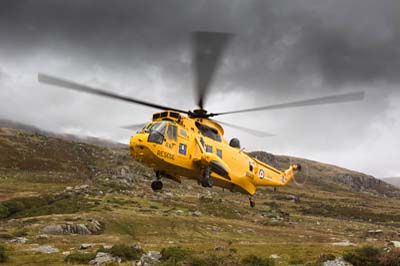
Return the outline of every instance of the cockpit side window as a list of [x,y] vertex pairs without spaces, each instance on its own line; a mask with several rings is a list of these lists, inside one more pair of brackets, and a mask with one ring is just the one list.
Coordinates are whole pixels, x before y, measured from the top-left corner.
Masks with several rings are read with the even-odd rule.
[[177,138],[177,126],[170,124],[168,127],[167,134],[169,139],[174,140],[178,139]]

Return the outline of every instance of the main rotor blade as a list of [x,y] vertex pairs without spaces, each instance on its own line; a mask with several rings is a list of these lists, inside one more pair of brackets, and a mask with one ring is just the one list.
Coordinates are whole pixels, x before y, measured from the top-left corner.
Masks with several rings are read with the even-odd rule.
[[212,120],[214,121],[225,126],[226,126],[237,129],[242,131],[253,135],[259,137],[269,137],[274,136],[276,135],[265,132],[257,130],[244,127],[229,123],[225,122],[218,121],[216,120]]
[[38,73],[38,81],[46,84],[64,88],[82,92],[84,92],[109,98],[120,100],[141,105],[155,108],[163,110],[170,110],[188,114],[188,112],[183,110],[178,109],[147,102],[132,98],[116,94],[95,88],[80,84],[70,81],[56,77],[41,73]]
[[131,130],[141,129],[146,125],[149,123],[140,123],[138,124],[134,124],[123,126],[121,126],[121,128]]
[[216,113],[210,113],[209,115],[210,117],[229,114],[249,112],[265,110],[281,109],[288,108],[318,105],[349,102],[356,101],[360,101],[364,99],[365,93],[361,91],[362,92],[356,92],[344,94],[327,96],[323,97],[310,99],[280,104],[271,105],[262,107],[251,108],[247,109],[232,111]]
[[226,33],[206,32],[192,32],[193,48],[193,67],[196,78],[197,106],[204,110],[204,104],[208,89],[215,73],[222,54],[233,34]]

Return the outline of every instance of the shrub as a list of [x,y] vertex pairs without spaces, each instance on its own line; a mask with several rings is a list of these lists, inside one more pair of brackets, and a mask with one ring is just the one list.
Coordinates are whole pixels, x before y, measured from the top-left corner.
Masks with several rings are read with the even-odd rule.
[[239,266],[239,264],[237,260],[231,256],[224,256],[213,254],[206,253],[206,254],[199,255],[194,255],[191,257],[187,259],[187,263],[184,265],[197,266],[205,266],[203,265],[212,266]]
[[400,266],[400,249],[394,249],[387,253],[382,254],[379,258],[379,265],[382,266]]
[[378,248],[370,246],[366,246],[361,248],[356,249],[353,251],[348,252],[343,255],[344,261],[345,259],[348,263],[349,262],[355,266],[374,266],[379,265],[379,257],[382,251]]
[[10,214],[10,213],[7,207],[0,203],[0,219],[3,218],[7,218]]
[[331,254],[321,254],[318,260],[317,261],[317,265],[321,265],[325,262],[328,261],[335,260],[336,256],[335,258],[335,255]]
[[161,260],[167,262],[172,265],[178,264],[178,263],[186,260],[192,257],[193,252],[189,249],[184,248],[180,247],[170,247],[166,248],[161,249],[161,256],[162,254]]
[[0,262],[4,262],[8,261],[8,257],[6,253],[5,248],[2,246],[0,246]]
[[140,258],[144,252],[141,248],[133,246],[129,246],[124,244],[116,244],[118,245],[114,245],[110,250],[110,252],[113,256],[118,257],[119,257],[123,260],[136,260],[140,259]]
[[96,258],[96,253],[73,253],[65,257],[64,261],[70,263],[86,264],[90,262],[92,260]]
[[3,202],[3,205],[8,208],[9,214],[10,215],[11,215],[20,211],[24,210],[25,207],[23,203],[16,199],[13,199]]
[[254,255],[249,255],[245,257],[241,261],[244,266],[274,266],[275,264],[276,263],[272,260],[274,259],[265,258],[262,258]]

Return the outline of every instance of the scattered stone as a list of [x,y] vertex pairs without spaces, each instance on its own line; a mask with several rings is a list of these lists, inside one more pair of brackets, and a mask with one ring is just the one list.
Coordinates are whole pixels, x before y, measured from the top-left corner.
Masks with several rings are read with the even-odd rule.
[[182,210],[177,210],[174,212],[178,215],[181,215],[185,212]]
[[374,235],[381,234],[383,233],[383,230],[378,230],[380,229],[376,230],[370,230],[369,229],[368,234]]
[[142,256],[139,261],[136,265],[139,266],[154,266],[159,264],[161,262],[159,261],[161,258],[161,253],[156,251],[150,251],[147,253],[142,255]]
[[394,246],[396,248],[400,248],[400,241],[390,241],[390,244]]
[[24,244],[26,243],[28,239],[25,237],[17,237],[15,238],[14,238],[8,241],[9,243],[16,244]]
[[92,244],[81,244],[79,248],[80,250],[84,250],[89,248],[92,247]]
[[98,252],[95,259],[90,261],[89,264],[92,265],[100,266],[110,262],[119,262],[120,259],[118,259],[114,257],[108,253],[100,252]]
[[68,185],[65,189],[65,191],[72,191],[73,189],[73,187],[69,186]]
[[272,256],[271,254],[269,258],[274,259],[280,259],[281,257],[280,256],[276,254],[272,254]]
[[324,266],[353,266],[352,264],[345,261],[344,261],[342,257],[339,257],[334,260],[327,261],[322,264]]
[[203,214],[199,211],[195,211],[195,213],[194,211],[192,215],[198,217],[199,217]]
[[69,251],[65,251],[61,253],[65,256],[67,256],[71,254],[71,252]]
[[356,246],[356,244],[352,243],[347,240],[344,240],[346,241],[332,243],[332,245],[337,246],[345,247],[352,246]]
[[47,234],[41,234],[37,236],[37,240],[47,240],[49,238]]
[[224,251],[225,249],[225,247],[223,246],[217,246],[213,249],[216,251]]
[[30,250],[33,251],[42,253],[49,254],[60,252],[58,251],[60,250],[49,245],[40,245],[42,246],[35,247]]

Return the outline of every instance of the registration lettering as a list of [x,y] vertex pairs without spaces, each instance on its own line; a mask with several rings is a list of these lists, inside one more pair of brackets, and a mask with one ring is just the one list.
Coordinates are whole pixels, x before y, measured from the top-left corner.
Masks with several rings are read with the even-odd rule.
[[175,155],[164,151],[158,150],[157,152],[157,156],[172,160],[175,160]]

